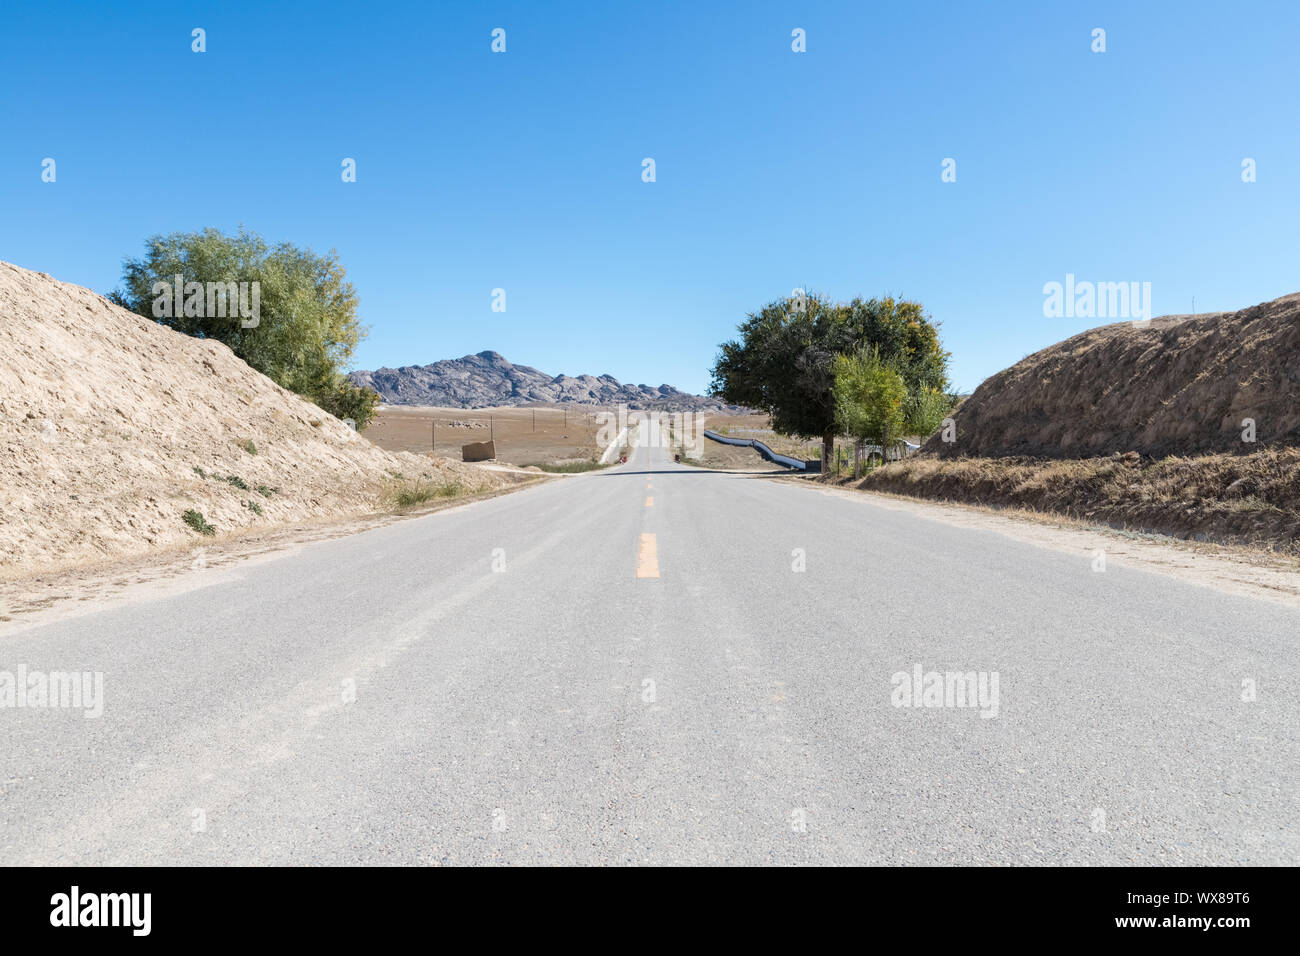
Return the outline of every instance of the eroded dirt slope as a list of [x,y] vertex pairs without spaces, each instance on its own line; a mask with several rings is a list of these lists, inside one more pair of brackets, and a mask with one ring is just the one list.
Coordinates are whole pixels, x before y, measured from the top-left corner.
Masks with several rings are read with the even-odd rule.
[[[1300,445],[1300,297],[1298,293],[1235,312],[1159,318],[1145,324],[1119,323],[1089,330],[1032,355],[985,381],[956,413],[957,441],[945,442],[935,435],[923,451],[940,456],[1079,458],[1135,451],[1145,456],[1186,455],[1214,452],[1252,452],[1264,446]],[[1243,420],[1255,421],[1256,444],[1242,442]]]
[[92,291],[0,261],[0,577],[207,542],[182,520],[186,510],[196,510],[221,534],[288,523],[359,515],[379,509],[396,486],[421,482],[481,490],[504,484],[499,475],[446,459],[383,451],[338,420],[254,371],[224,345],[179,334],[114,305]]

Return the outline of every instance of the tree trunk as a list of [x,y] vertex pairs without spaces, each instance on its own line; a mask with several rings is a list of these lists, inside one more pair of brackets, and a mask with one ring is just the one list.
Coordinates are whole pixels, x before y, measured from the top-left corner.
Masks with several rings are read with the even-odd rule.
[[857,439],[854,444],[854,456],[853,475],[855,480],[860,477],[861,469],[861,462],[862,442]]
[[822,470],[823,474],[829,473],[830,465],[834,450],[834,437],[833,433],[828,433],[823,435],[822,452]]

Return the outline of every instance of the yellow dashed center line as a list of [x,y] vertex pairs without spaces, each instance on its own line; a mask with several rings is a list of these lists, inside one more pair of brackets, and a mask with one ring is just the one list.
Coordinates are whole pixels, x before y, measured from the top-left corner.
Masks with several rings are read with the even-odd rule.
[[653,497],[648,496],[645,500],[645,507],[652,507],[654,501]]
[[659,570],[657,558],[657,542],[656,535],[651,533],[642,533],[640,537],[640,544],[636,574],[636,578],[659,578]]

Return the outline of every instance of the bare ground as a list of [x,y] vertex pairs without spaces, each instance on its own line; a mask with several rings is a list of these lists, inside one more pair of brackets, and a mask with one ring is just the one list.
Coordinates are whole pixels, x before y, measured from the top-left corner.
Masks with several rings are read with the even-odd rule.
[[443,499],[407,509],[382,512],[344,519],[328,518],[270,529],[254,529],[191,548],[188,543],[177,543],[165,551],[87,564],[0,582],[0,637],[19,629],[108,608],[142,598],[161,596],[209,584],[231,567],[288,554],[314,542],[351,535],[411,518],[460,507],[555,479],[533,473],[519,473],[504,485],[456,498]]
[[383,406],[363,435],[388,452],[429,453],[460,459],[463,444],[486,441],[491,437],[496,442],[497,462],[520,466],[538,463],[560,464],[590,460],[604,451],[597,440],[599,429],[598,410],[561,408],[552,406],[469,409],[437,407]]
[[449,494],[472,493],[507,486],[504,476],[445,458],[382,450],[337,419],[252,369],[221,342],[182,335],[120,308],[90,290],[0,262],[0,572],[0,581],[102,562],[211,545],[213,538],[373,514],[406,485],[437,486]]

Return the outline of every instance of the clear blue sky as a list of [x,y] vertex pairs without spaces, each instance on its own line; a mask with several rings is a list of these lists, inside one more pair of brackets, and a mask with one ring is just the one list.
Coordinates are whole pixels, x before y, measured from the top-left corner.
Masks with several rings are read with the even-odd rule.
[[[0,258],[105,292],[117,286],[121,262],[154,233],[245,225],[268,238],[339,251],[372,332],[354,363],[360,368],[420,364],[490,348],[551,373],[608,373],[626,381],[703,391],[716,350],[747,312],[801,284],[839,299],[888,293],[919,299],[942,325],[955,385],[968,389],[1009,363],[1098,321],[1043,317],[1043,285],[1073,272],[1083,280],[1152,282],[1155,313],[1236,308],[1300,290],[1300,55],[1300,4],[996,2],[474,3],[6,3],[0,15]],[[191,28],[206,28],[208,53],[191,53]],[[342,158],[358,160],[358,182],[340,182]],[[1090,52],[1092,28],[1107,29],[1107,53]],[[490,52],[492,28],[507,30],[507,53]],[[944,157],[957,159],[957,183],[939,181]],[[508,312],[490,311],[492,288],[506,288]],[[657,183],[641,182],[642,157],[657,160]],[[57,183],[41,183],[41,160],[56,158]],[[1256,159],[1258,182],[1241,182],[1242,158]],[[807,31],[807,53],[790,51],[793,28]]]

